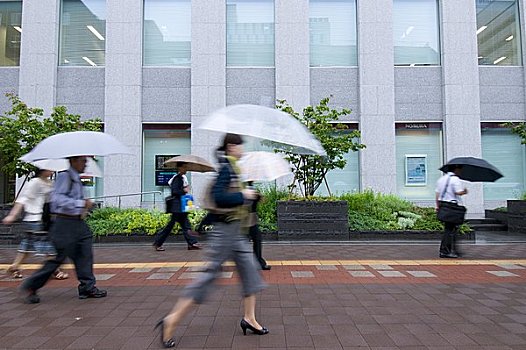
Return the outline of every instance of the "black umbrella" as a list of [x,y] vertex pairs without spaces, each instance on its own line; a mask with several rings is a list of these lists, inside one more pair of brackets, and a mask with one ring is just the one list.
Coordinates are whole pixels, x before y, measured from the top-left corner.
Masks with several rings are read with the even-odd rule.
[[489,163],[483,159],[472,157],[459,157],[452,159],[446,164],[441,167],[440,170],[447,173],[449,165],[462,165],[462,170],[459,176],[460,179],[472,182],[493,182],[502,177],[504,177],[497,168]]

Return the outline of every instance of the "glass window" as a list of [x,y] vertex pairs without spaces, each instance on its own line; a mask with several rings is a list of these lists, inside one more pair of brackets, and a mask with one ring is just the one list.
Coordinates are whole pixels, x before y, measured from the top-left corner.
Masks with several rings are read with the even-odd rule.
[[522,64],[521,51],[520,24],[518,10],[519,12],[519,2],[515,0],[476,0],[478,56],[479,65],[491,65],[518,66]]
[[439,65],[440,61],[438,11],[438,5],[437,0],[393,0],[393,24],[394,46],[394,63],[398,66],[408,66]]
[[504,177],[493,183],[484,183],[484,200],[497,200],[516,199],[520,197],[525,190],[526,176],[526,147],[521,144],[519,136],[511,133],[510,129],[502,128],[482,128],[482,157],[488,161],[500,170]]
[[[409,200],[435,200],[435,194],[436,182],[442,174],[438,169],[442,166],[442,141],[441,131],[438,126],[433,127],[429,126],[422,129],[414,129],[402,128],[397,125],[396,134],[396,160],[397,182],[397,191],[400,196]],[[424,124],[414,124],[417,125],[426,125]]]
[[[168,195],[170,191],[167,182],[176,172],[173,168],[163,166],[163,162],[173,156],[187,154],[191,154],[191,145],[190,132],[186,130],[176,130],[168,129],[144,130],[143,135],[143,158],[142,191],[160,191],[164,193],[163,198]],[[154,200],[153,195],[143,195],[143,201],[150,202]],[[189,181],[191,178],[191,173],[187,174]],[[155,200],[159,201],[159,196],[156,196]]]
[[357,66],[357,60],[356,0],[310,0],[309,28],[310,32],[310,66]]
[[263,66],[270,67],[274,66],[274,0],[227,0],[227,66]]
[[[340,195],[346,193],[360,192],[359,163],[359,152],[350,152],[346,153],[345,158],[347,161],[346,166],[342,169],[335,169],[328,172],[326,178],[328,184],[332,195]],[[326,184],[322,183],[315,194],[321,196],[328,196],[329,194]]]
[[191,0],[144,0],[144,53],[143,57],[145,66],[190,66],[191,48]]
[[19,66],[20,54],[21,34],[22,30],[21,26],[22,20],[22,1],[0,1],[0,66]]
[[59,61],[59,65],[80,66],[104,66],[105,62],[105,32],[106,0],[62,0],[60,24],[60,38]]

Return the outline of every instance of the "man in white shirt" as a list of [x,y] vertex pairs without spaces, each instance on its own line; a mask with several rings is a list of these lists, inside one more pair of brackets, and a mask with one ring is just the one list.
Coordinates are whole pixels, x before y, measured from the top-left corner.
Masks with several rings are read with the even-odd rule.
[[[461,197],[469,192],[463,187],[459,177],[462,170],[462,165],[449,165],[447,174],[443,175],[437,182],[435,193],[436,195],[436,210],[438,211],[440,202],[453,202],[462,205]],[[448,222],[444,222],[444,234],[441,242],[439,254],[440,258],[458,258],[460,255],[456,247],[456,234],[458,230],[458,225]]]

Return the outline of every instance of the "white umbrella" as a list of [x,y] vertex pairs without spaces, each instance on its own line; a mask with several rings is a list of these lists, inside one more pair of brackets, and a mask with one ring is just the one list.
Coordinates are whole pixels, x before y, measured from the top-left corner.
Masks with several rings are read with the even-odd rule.
[[57,134],[49,137],[43,140],[28,153],[21,157],[20,159],[26,162],[48,159],[55,159],[66,158],[76,156],[83,156],[92,155],[105,156],[115,154],[131,154],[127,147],[112,136],[106,133],[90,131],[76,131]]
[[268,152],[259,151],[257,152],[248,152],[244,154],[238,163],[245,181],[272,181],[280,177],[291,174],[291,166],[280,154]]
[[[39,168],[54,171],[61,171],[66,170],[70,167],[69,160],[65,159],[44,159],[46,160],[41,160],[30,162],[33,165]],[[86,176],[103,177],[102,171],[95,160],[91,157],[88,156],[85,171],[80,175]]]
[[292,146],[292,152],[303,154],[314,154],[325,155],[325,152],[318,139],[301,123],[292,116],[279,110],[263,106],[246,104],[228,106],[211,113],[208,117],[199,127],[201,129],[225,133],[233,133],[272,141]]

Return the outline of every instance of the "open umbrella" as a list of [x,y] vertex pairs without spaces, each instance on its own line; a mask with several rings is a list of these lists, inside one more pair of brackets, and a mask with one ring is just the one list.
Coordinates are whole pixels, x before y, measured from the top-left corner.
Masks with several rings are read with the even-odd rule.
[[131,154],[127,147],[112,136],[106,133],[90,131],[75,131],[62,133],[51,136],[43,140],[28,153],[21,157],[20,159],[26,162],[29,162],[46,159],[55,159],[66,158],[76,156],[81,156],[92,155],[105,156],[115,154]]
[[239,165],[245,181],[272,181],[280,177],[291,174],[291,166],[280,154],[268,152],[259,151],[257,152],[246,152],[239,161]]
[[475,182],[493,182],[497,180],[503,176],[497,168],[485,160],[483,159],[472,157],[457,157],[449,161],[439,169],[444,172],[448,172],[448,165],[462,165],[462,170],[459,176],[459,178],[466,181]]
[[214,166],[205,159],[194,155],[182,155],[171,158],[164,163],[167,164],[175,164],[179,162],[183,162],[186,163],[186,167],[187,171],[202,172],[211,172],[215,171]]
[[[31,162],[29,163],[41,169],[44,169],[54,171],[60,171],[67,170],[70,166],[68,159],[45,159]],[[103,177],[102,171],[95,161],[92,157],[89,157],[88,156],[85,171],[80,175],[84,176]]]
[[246,104],[228,106],[211,113],[208,117],[199,127],[201,129],[225,133],[232,133],[277,142],[294,147],[291,151],[302,154],[314,154],[325,155],[325,152],[319,140],[301,123],[292,116],[279,110],[263,106]]

